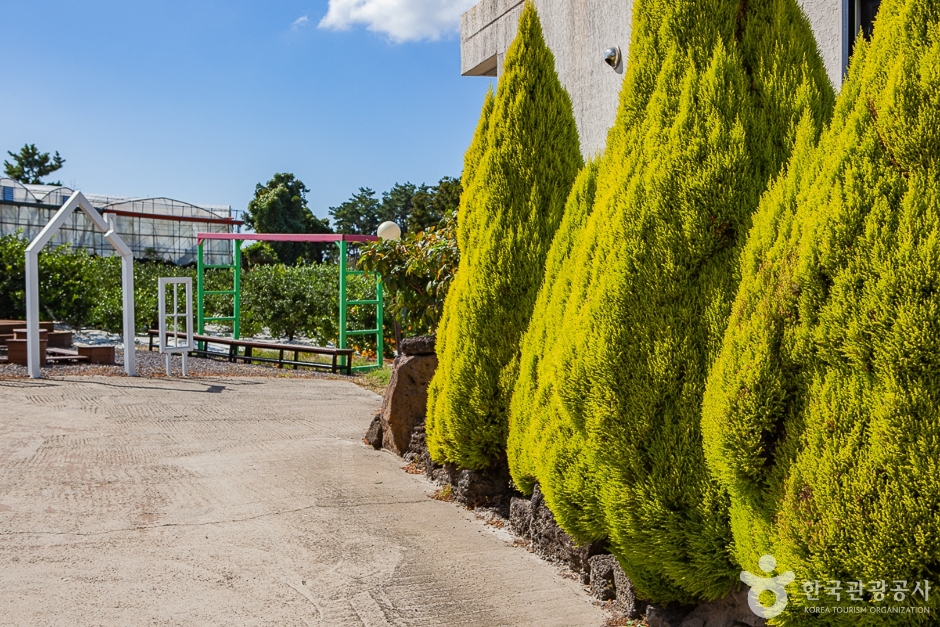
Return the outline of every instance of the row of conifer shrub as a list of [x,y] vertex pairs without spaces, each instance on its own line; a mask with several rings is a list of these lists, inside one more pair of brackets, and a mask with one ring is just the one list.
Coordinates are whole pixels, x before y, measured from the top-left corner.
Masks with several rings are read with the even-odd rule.
[[[620,107],[603,155],[583,165],[569,97],[559,83],[534,5],[527,1],[495,94],[489,93],[466,159],[457,227],[461,261],[444,307],[437,343],[440,365],[428,394],[428,443],[433,459],[483,471],[507,461],[517,488],[529,493],[537,481],[560,525],[580,541],[606,540],[642,596],[657,602],[710,600],[732,591],[743,569],[767,577],[757,563],[765,553],[776,557],[777,573],[794,571],[787,610],[772,621],[779,624],[911,624],[930,615],[803,611],[821,602],[804,593],[806,582],[937,582],[940,569],[940,158],[940,6],[932,0],[883,0],[871,42],[858,41],[841,94],[835,97],[807,18],[794,0],[637,0]],[[877,608],[883,600],[869,589],[859,602],[845,594],[821,603]],[[938,607],[929,593],[907,603]]]

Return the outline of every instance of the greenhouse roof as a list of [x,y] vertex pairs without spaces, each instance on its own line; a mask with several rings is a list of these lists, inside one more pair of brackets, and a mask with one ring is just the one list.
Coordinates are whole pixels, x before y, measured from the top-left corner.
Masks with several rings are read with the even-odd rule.
[[[233,212],[230,205],[196,204],[163,197],[131,197],[96,194],[85,194],[86,199],[97,209],[103,213],[111,212],[123,215],[149,215],[159,219],[175,219],[209,221],[224,221],[239,225],[243,222],[233,219]],[[0,178],[0,187],[2,191],[0,202],[10,202],[61,206],[72,194],[74,190],[64,186],[22,184],[10,178]]]

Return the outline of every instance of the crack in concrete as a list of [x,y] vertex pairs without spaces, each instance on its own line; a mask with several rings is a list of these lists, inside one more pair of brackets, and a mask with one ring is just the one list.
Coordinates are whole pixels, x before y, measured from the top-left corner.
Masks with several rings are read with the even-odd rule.
[[255,520],[266,517],[300,512],[316,508],[323,509],[350,509],[368,506],[420,504],[429,502],[429,500],[412,500],[408,501],[389,501],[362,503],[343,505],[323,505],[315,504],[298,508],[264,513],[246,517],[224,520],[187,523],[164,523],[156,525],[146,525],[108,530],[91,532],[47,531],[0,531],[0,536],[31,535],[73,536],[86,537],[101,536],[116,533],[122,533],[152,529],[179,527],[196,527],[228,524]]

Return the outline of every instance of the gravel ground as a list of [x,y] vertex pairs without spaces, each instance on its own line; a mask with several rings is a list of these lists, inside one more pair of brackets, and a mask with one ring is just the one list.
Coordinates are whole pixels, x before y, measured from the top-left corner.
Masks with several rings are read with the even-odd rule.
[[[277,368],[260,365],[253,365],[206,358],[190,357],[189,362],[189,373],[191,377],[241,376],[260,377],[305,378],[321,378],[353,380],[357,378],[307,368],[298,370]],[[116,352],[117,365],[112,366],[89,364],[61,364],[49,365],[42,368],[43,375],[47,377],[74,376],[123,376],[123,352],[119,347]],[[144,377],[165,377],[165,358],[156,351],[136,350],[136,359],[138,375]],[[27,367],[3,362],[0,366],[0,379],[28,378]],[[174,355],[172,365],[172,372],[177,376],[180,372],[180,358]]]

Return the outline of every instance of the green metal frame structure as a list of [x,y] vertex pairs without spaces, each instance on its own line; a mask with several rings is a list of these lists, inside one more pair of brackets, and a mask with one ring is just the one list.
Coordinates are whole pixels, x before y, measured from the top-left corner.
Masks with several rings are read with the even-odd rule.
[[[376,363],[351,367],[355,371],[366,371],[382,367],[384,346],[384,305],[382,281],[378,273],[348,269],[348,244],[376,241],[378,237],[361,235],[267,234],[243,233],[230,234],[222,233],[197,233],[197,332],[204,335],[206,322],[232,322],[233,339],[240,339],[241,244],[246,241],[319,242],[335,242],[339,249],[339,329],[338,348],[348,348],[348,337],[374,335],[376,339],[377,357]],[[210,240],[231,240],[233,247],[233,264],[205,264],[204,259],[203,241]],[[348,276],[372,274],[376,278],[375,299],[349,299],[347,295]],[[373,304],[376,308],[375,329],[347,329],[348,307]],[[231,316],[205,316],[205,297],[212,295],[233,295],[233,311]],[[233,272],[233,288],[229,290],[205,290],[205,269],[227,269]],[[341,365],[345,366],[345,357],[341,356]]]
[[[232,323],[233,339],[240,339],[240,301],[241,273],[241,257],[239,253],[243,240],[233,240],[233,264],[204,264],[204,258],[203,239],[198,241],[197,264],[197,332],[203,335],[206,322],[226,321]],[[233,295],[233,316],[206,317],[204,311],[204,296],[227,294]],[[205,290],[204,279],[204,273],[206,269],[229,269],[233,271],[233,290],[219,290],[213,291]]]
[[[336,241],[339,248],[339,348],[347,348],[347,337],[352,336],[360,336],[375,335],[376,343],[377,361],[375,365],[353,367],[353,370],[365,370],[382,367],[383,362],[384,342],[383,328],[384,324],[384,311],[383,288],[381,278],[377,273],[369,273],[357,270],[349,270],[347,266],[348,260],[347,240]],[[364,300],[347,300],[347,277],[351,275],[364,275],[373,274],[376,278],[376,298]],[[375,329],[357,330],[347,330],[347,307],[359,305],[376,305],[376,325]]]

